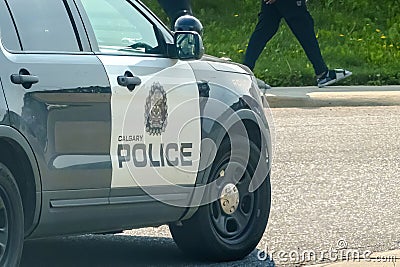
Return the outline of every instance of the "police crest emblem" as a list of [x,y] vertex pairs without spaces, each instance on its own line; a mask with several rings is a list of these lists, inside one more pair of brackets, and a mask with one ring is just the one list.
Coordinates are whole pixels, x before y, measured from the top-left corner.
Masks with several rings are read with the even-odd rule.
[[149,94],[146,100],[145,111],[145,122],[146,132],[151,135],[156,136],[161,135],[165,131],[167,124],[168,110],[166,93],[163,87],[159,82],[155,82],[151,87]]

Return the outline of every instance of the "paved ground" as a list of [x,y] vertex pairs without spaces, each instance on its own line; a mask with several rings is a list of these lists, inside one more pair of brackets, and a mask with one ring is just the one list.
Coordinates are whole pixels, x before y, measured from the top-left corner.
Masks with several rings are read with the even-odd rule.
[[400,224],[399,190],[400,170],[400,107],[360,107],[354,108],[286,109],[273,109],[276,123],[277,146],[274,168],[273,192],[274,192],[272,216],[265,239],[272,249],[288,251],[300,249],[300,251],[312,249],[316,251],[327,250],[331,247],[336,248],[339,240],[346,241],[349,248],[359,248],[363,250],[382,251],[398,248]]
[[[302,262],[306,264],[318,263],[319,254],[341,248],[340,252],[354,250],[361,254],[373,251],[386,251],[400,248],[400,192],[399,188],[400,174],[400,107],[363,107],[300,109],[273,109],[276,127],[276,147],[272,178],[273,196],[271,216],[267,231],[259,246],[261,250],[268,244],[269,253],[276,251],[291,253],[294,258],[299,254],[312,251],[318,254],[310,261]],[[274,266],[271,262],[257,260],[257,251],[241,262],[219,265],[194,262],[184,257],[175,246],[169,235],[166,227],[127,231],[124,235],[86,236],[32,241],[26,244],[22,266],[118,266],[169,265],[192,266],[196,265],[219,266]],[[288,255],[274,253],[276,266],[294,265]]]

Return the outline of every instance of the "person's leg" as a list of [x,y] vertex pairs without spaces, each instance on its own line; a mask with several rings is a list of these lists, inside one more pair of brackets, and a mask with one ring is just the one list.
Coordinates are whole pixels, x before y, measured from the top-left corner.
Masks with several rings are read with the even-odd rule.
[[281,12],[291,30],[294,34],[302,46],[308,58],[314,67],[315,73],[318,77],[325,73],[328,69],[323,58],[321,54],[320,48],[316,37],[314,27],[314,21],[307,9],[306,5],[305,0],[280,0],[276,2],[278,3],[277,7]]
[[190,0],[158,0],[158,1],[160,5],[164,10],[168,16],[171,22],[171,29],[173,29],[176,20],[181,16],[187,14],[192,15],[191,3]]
[[248,47],[247,47],[243,64],[247,66],[252,70],[254,69],[257,60],[264,48],[268,41],[274,36],[278,29],[280,24],[281,16],[276,8],[275,4],[269,5],[265,4],[264,0],[261,0],[261,10],[258,16],[258,22],[252,35],[249,42]]

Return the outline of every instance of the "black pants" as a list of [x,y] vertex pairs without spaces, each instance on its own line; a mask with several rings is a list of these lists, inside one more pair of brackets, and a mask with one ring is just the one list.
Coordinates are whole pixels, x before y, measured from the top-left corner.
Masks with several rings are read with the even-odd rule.
[[273,4],[268,5],[262,0],[261,1],[261,10],[258,17],[258,22],[250,39],[245,56],[244,64],[248,66],[250,69],[254,69],[257,60],[268,41],[275,35],[279,27],[281,19],[284,18],[303,48],[308,58],[313,65],[316,75],[321,74],[327,70],[327,67],[322,57],[317,39],[316,38],[314,28],[314,21],[307,9],[306,5],[304,0],[299,1],[295,0],[278,0]]
[[171,22],[171,29],[173,30],[176,19],[183,15],[188,14],[192,15],[192,12],[190,0],[158,0],[158,1],[160,5],[164,10],[168,16]]

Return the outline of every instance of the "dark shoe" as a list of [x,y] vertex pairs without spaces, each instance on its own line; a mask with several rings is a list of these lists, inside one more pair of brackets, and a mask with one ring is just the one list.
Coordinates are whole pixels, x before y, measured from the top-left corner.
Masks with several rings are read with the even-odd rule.
[[318,87],[322,88],[323,87],[331,85],[337,82],[338,81],[348,77],[352,75],[352,72],[342,69],[336,69],[332,70],[329,70],[319,78],[317,79]]

